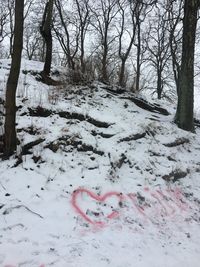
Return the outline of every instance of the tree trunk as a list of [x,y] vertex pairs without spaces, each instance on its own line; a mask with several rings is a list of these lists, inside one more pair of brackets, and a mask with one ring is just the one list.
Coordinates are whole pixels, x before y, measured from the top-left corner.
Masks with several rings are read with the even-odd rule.
[[109,82],[108,73],[108,68],[107,70],[108,66],[108,39],[107,41],[108,33],[108,24],[106,24],[105,29],[105,34],[103,42],[103,52],[102,59],[101,64],[102,62],[101,76],[101,80],[102,82],[107,84]]
[[139,92],[140,88],[140,71],[141,73],[140,69],[141,65],[140,59],[141,55],[141,31],[140,26],[141,28],[139,21],[138,22],[138,27],[137,38],[138,42],[137,47],[137,56],[136,71],[136,86],[135,88],[136,92]]
[[161,99],[162,95],[162,75],[160,70],[157,70],[157,95],[158,99]]
[[119,84],[123,89],[126,85],[125,80],[125,65],[126,59],[121,59],[121,64],[119,76]]
[[107,66],[107,48],[103,48],[105,49],[102,60],[102,76],[101,81],[105,83],[108,83],[108,79]]
[[53,0],[49,0],[46,4],[44,13],[43,18],[42,24],[40,28],[40,30],[41,34],[44,39],[46,45],[46,49],[45,62],[44,67],[42,73],[45,76],[49,76],[50,74],[52,58],[52,32],[51,34],[52,22],[53,5],[54,1]]
[[180,74],[178,102],[176,116],[175,120],[178,127],[188,131],[193,131],[194,129],[193,109],[194,87],[194,60],[195,44],[196,30],[198,9],[200,5],[199,0],[185,0],[184,7],[183,33],[182,57]]
[[85,53],[84,48],[84,33],[82,28],[81,31],[81,47],[80,45],[81,49],[80,48],[81,52],[80,58],[81,66],[81,70],[84,75],[85,73],[85,61],[84,57]]
[[48,38],[45,39],[46,45],[46,54],[44,67],[43,72],[47,77],[48,75],[49,77],[51,68],[52,56],[52,38],[51,33],[49,33]]
[[21,56],[23,45],[23,27],[24,17],[23,19],[24,11],[24,0],[15,0],[15,20],[14,35],[14,39],[12,59],[10,72],[7,83],[6,90],[6,106],[5,125],[4,148],[4,153],[6,157],[12,155],[16,149],[17,142],[15,125],[16,123],[16,92],[18,81],[20,71],[21,61]]

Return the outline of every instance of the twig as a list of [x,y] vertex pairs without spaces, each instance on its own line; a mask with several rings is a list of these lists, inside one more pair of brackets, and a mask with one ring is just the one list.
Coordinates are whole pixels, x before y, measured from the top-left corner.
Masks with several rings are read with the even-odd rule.
[[31,210],[27,207],[24,205],[16,205],[18,206],[7,208],[3,213],[3,215],[6,215],[10,213],[15,209],[24,208],[28,211],[34,214],[35,215],[36,215],[41,218],[44,219],[42,218],[44,217],[39,214]]

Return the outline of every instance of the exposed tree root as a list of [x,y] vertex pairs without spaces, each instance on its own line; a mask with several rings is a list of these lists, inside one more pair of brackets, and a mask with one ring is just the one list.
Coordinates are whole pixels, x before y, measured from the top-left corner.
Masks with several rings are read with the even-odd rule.
[[116,87],[116,85],[114,90],[112,86],[108,86],[104,85],[106,86],[101,86],[101,88],[114,95],[120,95],[126,92],[125,90],[119,87]]
[[140,133],[133,135],[128,136],[123,138],[118,141],[118,143],[126,141],[132,141],[140,139],[145,137],[146,136],[146,132],[142,133]]
[[184,138],[179,138],[174,141],[174,142],[163,144],[164,146],[169,147],[174,147],[185,144],[185,143],[189,143],[189,139],[182,137]]
[[63,84],[59,81],[57,81],[53,79],[49,76],[46,75],[41,72],[37,77],[36,75],[36,79],[41,82],[48,85],[53,86],[59,86]]
[[170,182],[175,182],[182,178],[186,177],[187,176],[187,172],[179,170],[175,170],[177,171],[174,171],[167,175],[164,175],[162,178],[167,181]]
[[[71,119],[75,119],[81,121],[86,121],[90,123],[99,128],[107,128],[114,124],[115,123],[110,123],[97,120],[87,115],[88,116],[82,115],[84,114],[74,112],[64,111],[57,112],[46,109],[40,106],[37,107],[33,109],[32,108],[28,108],[29,114],[30,116],[37,117],[47,117],[53,114],[57,114],[62,118]],[[23,114],[21,114],[21,116],[26,115],[28,114],[25,113]]]
[[110,123],[99,121],[87,115],[87,116],[82,115],[84,114],[79,113],[71,112],[73,113],[66,111],[61,111],[57,113],[59,114],[58,115],[63,118],[70,119],[76,119],[80,121],[86,121],[92,124],[97,127],[102,128],[107,128],[113,124]]
[[97,136],[98,135],[104,138],[110,138],[116,135],[114,134],[105,133],[101,132],[98,132],[94,130],[90,133],[94,136]]
[[[44,108],[40,106],[35,107],[37,108],[31,109],[33,108],[28,108],[29,114],[30,116],[35,117],[47,117],[51,115],[52,114],[54,113],[50,110]],[[25,115],[24,113],[23,115]]]
[[167,110],[163,108],[156,104],[152,104],[143,99],[137,97],[133,97],[133,96],[131,97],[122,97],[122,99],[130,100],[130,101],[134,103],[139,107],[148,111],[156,113],[159,113],[166,116],[170,114]]
[[[30,74],[35,77],[36,80],[45,84],[52,86],[57,86],[62,85],[62,82],[58,81],[57,81],[53,79],[49,76],[46,75],[42,72],[35,71],[31,70],[27,71],[28,70],[22,70],[22,73],[26,75],[27,74],[29,73]],[[54,74],[56,73],[51,73]]]
[[94,152],[92,153],[97,154],[101,156],[105,154],[103,153],[105,152],[98,150],[92,146],[84,143],[83,143],[76,148],[78,149],[76,150],[85,152],[89,151]]
[[194,119],[194,124],[195,126],[200,128],[200,120],[199,120],[195,118]]
[[62,137],[57,140],[50,143],[45,146],[45,148],[48,148],[54,152],[54,153],[62,146],[66,147],[67,146],[72,146],[78,150],[76,151],[81,151],[85,152],[90,151],[101,156],[105,154],[103,153],[105,152],[98,150],[91,145],[84,143],[80,140],[75,139],[69,136],[66,136]]

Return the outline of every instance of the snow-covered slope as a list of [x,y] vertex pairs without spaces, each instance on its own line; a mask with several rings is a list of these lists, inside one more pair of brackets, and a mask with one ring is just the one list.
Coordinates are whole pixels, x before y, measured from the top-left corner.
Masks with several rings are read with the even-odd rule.
[[[17,150],[18,157],[0,162],[0,266],[46,267],[50,266],[61,267],[179,267],[198,267],[200,258],[200,130],[196,127],[196,134],[188,133],[177,128],[173,121],[175,108],[162,101],[162,107],[169,111],[169,115],[148,111],[138,106],[141,102],[134,103],[134,96],[128,93],[115,93],[113,88],[107,88],[98,82],[84,87],[60,86],[56,88],[47,86],[35,80],[34,76],[30,74],[30,70],[39,71],[43,66],[36,62],[24,61],[18,89],[18,114],[17,121],[18,137],[21,143]],[[0,68],[1,93],[3,98],[7,72],[9,71],[8,61],[1,61]],[[39,143],[30,148],[35,140]],[[152,104],[152,109],[161,108]]]

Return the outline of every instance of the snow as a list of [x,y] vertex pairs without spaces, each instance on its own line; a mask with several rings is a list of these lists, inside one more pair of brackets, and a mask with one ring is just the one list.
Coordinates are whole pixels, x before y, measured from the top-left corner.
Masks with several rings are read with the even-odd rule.
[[[198,127],[195,134],[179,130],[173,122],[175,107],[164,101],[158,102],[170,112],[169,116],[148,112],[123,97],[131,94],[115,95],[103,89],[101,83],[95,83],[88,87],[68,86],[49,87],[36,80],[29,72],[25,74],[21,73],[17,96],[18,113],[17,120],[18,137],[23,145],[40,137],[46,140],[34,147],[31,154],[23,155],[21,164],[14,168],[17,159],[13,157],[0,163],[0,267],[10,266],[37,267],[41,266],[70,267],[171,267],[198,267],[200,258],[200,185],[199,181],[200,165],[200,133]],[[9,60],[0,60],[0,89],[3,98],[9,66]],[[46,117],[30,116],[28,108],[35,108],[39,106],[51,110],[51,115]],[[42,63],[23,60],[22,70],[37,71],[42,70]],[[59,116],[60,111],[83,114],[86,120],[67,118]],[[178,172],[185,172],[185,177],[169,181],[163,177]],[[189,139],[184,144],[169,148],[165,145],[181,138]],[[108,123],[108,127],[96,127],[89,118]],[[144,137],[136,140],[124,141],[122,139],[138,134],[146,133]],[[57,146],[56,153],[49,148],[49,143]],[[18,146],[18,156],[23,148]],[[65,70],[60,69],[61,74]]]

